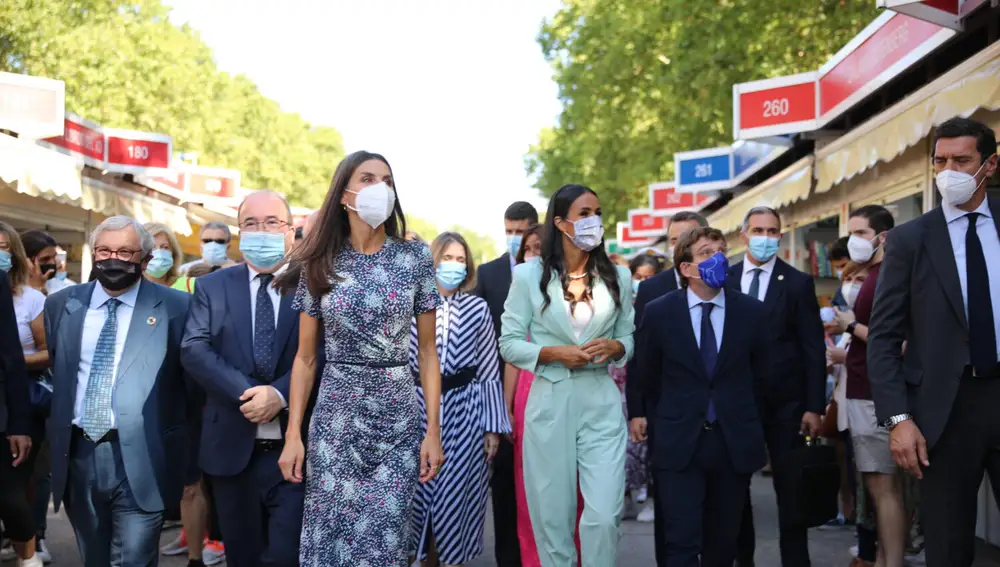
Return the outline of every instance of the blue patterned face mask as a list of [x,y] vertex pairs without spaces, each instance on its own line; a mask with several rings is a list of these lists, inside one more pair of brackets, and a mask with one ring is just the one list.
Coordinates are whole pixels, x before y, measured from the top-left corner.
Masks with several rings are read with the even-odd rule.
[[728,259],[721,251],[717,253],[697,265],[699,273],[699,278],[703,280],[709,287],[716,289],[722,289],[725,285],[728,273]]
[[442,288],[448,291],[453,291],[462,285],[466,279],[467,273],[467,268],[464,263],[449,261],[439,263],[436,272],[436,277],[439,284]]
[[12,267],[12,257],[10,253],[6,251],[0,250],[0,271],[4,272],[8,272]]
[[173,257],[170,250],[157,249],[152,251],[152,257],[148,263],[145,271],[150,277],[159,278],[166,274],[173,265]]

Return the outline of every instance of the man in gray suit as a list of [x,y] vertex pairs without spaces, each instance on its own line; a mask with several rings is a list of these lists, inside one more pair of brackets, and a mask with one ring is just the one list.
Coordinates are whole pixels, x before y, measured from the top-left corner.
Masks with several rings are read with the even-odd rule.
[[90,237],[96,280],[62,290],[46,298],[44,317],[54,385],[51,420],[52,492],[56,509],[64,502],[86,567],[135,567],[156,565],[164,509],[180,500],[186,464],[188,391],[181,371],[179,346],[188,307],[189,295],[141,279],[153,247],[153,239],[136,220],[118,215],[102,222]]

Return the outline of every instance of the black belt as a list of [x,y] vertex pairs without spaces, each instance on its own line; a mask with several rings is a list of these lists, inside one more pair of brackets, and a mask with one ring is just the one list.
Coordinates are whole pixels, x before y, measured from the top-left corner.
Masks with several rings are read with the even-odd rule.
[[92,439],[82,428],[75,426],[72,427],[74,436],[78,436],[97,445],[108,442],[117,442],[119,439],[119,434],[117,429],[111,429],[100,438],[97,440]]
[[[442,375],[441,380],[441,394],[449,391],[458,389],[467,386],[475,380],[477,373],[477,367],[468,367],[459,370],[453,374],[447,375]],[[416,386],[421,386],[420,377],[418,373],[413,373]]]
[[991,370],[985,374],[977,374],[974,367],[971,365],[966,365],[963,374],[963,378],[969,378],[977,380],[985,380],[1000,379],[1000,364],[996,364]]
[[273,451],[279,451],[283,449],[284,441],[280,439],[256,439],[254,445],[255,450],[266,452]]
[[409,366],[407,361],[331,361],[329,363],[352,366],[358,366],[372,368],[392,368]]

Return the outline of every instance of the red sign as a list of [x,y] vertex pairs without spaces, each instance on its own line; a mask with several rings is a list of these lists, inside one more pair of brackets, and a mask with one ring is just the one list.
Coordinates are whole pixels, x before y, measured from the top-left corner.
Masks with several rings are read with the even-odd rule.
[[0,128],[16,131],[20,136],[36,139],[57,135],[61,131],[64,120],[64,103],[65,91],[64,82],[56,80],[13,73],[0,72]]
[[73,114],[67,113],[64,125],[64,133],[60,136],[46,139],[42,142],[61,148],[71,155],[82,156],[87,163],[96,167],[101,165],[104,159],[105,149],[104,134],[99,126]]
[[630,210],[628,213],[629,222],[628,227],[632,235],[647,237],[658,237],[666,232],[668,221],[668,217],[663,215],[657,215],[651,210]]
[[627,222],[619,222],[617,225],[617,241],[618,245],[624,248],[633,248],[651,245],[654,240],[636,235],[630,229]]
[[871,93],[897,74],[917,61],[955,33],[938,25],[900,13],[887,12],[878,18],[829,62],[821,72],[819,83],[820,113],[826,121]]
[[142,173],[152,169],[165,169],[169,167],[172,148],[172,138],[166,135],[153,133],[105,129],[106,163],[105,167],[108,171],[124,173]]
[[240,172],[235,170],[193,167],[188,175],[188,191],[194,194],[229,199],[235,198],[240,182]]
[[817,117],[816,92],[817,73],[810,72],[796,75],[763,80],[734,85],[734,131],[737,139],[744,140],[814,130]]
[[684,192],[679,192],[671,185],[662,185],[654,184],[650,186],[650,208],[654,211],[659,212],[693,208],[705,204],[711,200],[712,196],[704,193]]

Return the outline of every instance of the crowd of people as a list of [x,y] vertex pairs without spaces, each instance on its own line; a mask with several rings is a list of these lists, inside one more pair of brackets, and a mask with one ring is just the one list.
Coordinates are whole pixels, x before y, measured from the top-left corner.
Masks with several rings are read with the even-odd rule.
[[[956,117],[936,130],[933,163],[942,206],[898,228],[886,208],[872,204],[851,211],[847,234],[830,252],[843,286],[822,308],[813,277],[781,259],[782,218],[765,205],[747,210],[740,235],[746,254],[730,266],[726,236],[695,211],[674,214],[664,235],[665,253],[642,253],[629,260],[606,253],[599,194],[584,185],[566,184],[552,196],[543,223],[530,203],[513,203],[505,213],[506,253],[478,267],[462,234],[446,231],[429,243],[407,231],[398,186],[385,157],[357,151],[339,163],[321,209],[296,230],[286,198],[269,190],[250,194],[238,208],[239,262],[226,224],[209,223],[201,229],[202,258],[186,264],[175,236],[165,225],[118,216],[105,219],[88,237],[93,268],[87,284],[65,279],[65,252],[42,230],[19,233],[0,221],[0,425],[11,450],[0,452],[0,520],[18,565],[35,567],[52,560],[44,539],[49,502],[65,509],[86,567],[157,565],[160,554],[188,554],[191,567],[222,563],[232,567],[464,565],[483,553],[488,500],[492,497],[495,560],[502,567],[614,566],[623,517],[654,522],[656,565],[672,567],[754,566],[755,543],[750,477],[767,465],[774,481],[783,567],[809,567],[808,529],[815,524],[803,506],[799,452],[813,439],[825,437],[842,449],[841,513],[828,524],[858,529],[852,566],[901,567],[920,540],[930,567],[970,567],[975,550],[976,497],[983,474],[1000,475],[999,422],[993,409],[1000,398],[1000,225],[985,187],[997,169],[996,135],[982,123]],[[175,540],[160,549],[161,533],[172,514],[184,525]]]

